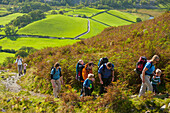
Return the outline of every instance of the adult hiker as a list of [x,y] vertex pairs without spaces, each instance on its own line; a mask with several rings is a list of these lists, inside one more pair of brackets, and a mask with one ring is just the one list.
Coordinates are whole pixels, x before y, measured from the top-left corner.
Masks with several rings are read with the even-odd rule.
[[15,63],[16,65],[17,63],[19,76],[22,74],[22,65],[23,59],[19,56],[21,55],[18,55]]
[[[94,66],[93,62],[90,62],[86,64],[82,71],[82,73],[83,81],[82,79],[83,83],[85,79],[86,80],[88,78],[88,74],[91,73],[92,74],[93,73],[92,70],[93,64]],[[81,97],[83,93],[83,89],[81,92]],[[94,81],[94,78],[91,80]],[[93,89],[92,88],[92,90],[93,90]]]
[[94,74],[90,74],[92,73],[88,74],[88,78],[84,81],[83,85],[85,92],[85,96],[91,96],[91,92],[92,93],[94,88],[93,87],[93,83],[92,79],[94,78]]
[[59,96],[58,95],[61,89],[61,82],[63,85],[63,77],[61,73],[61,68],[58,62],[57,61],[54,65],[54,67],[52,67],[51,72],[51,81],[53,88],[54,97],[59,98]]
[[104,87],[107,87],[110,83],[114,81],[114,66],[111,62],[107,62],[109,63],[104,64],[99,68],[98,73],[99,78],[100,82],[100,90],[99,95],[103,94],[103,93],[107,91],[104,91]]
[[154,55],[151,60],[148,60],[147,63],[146,63],[141,75],[140,76],[142,80],[142,84],[139,92],[139,97],[143,95],[145,92],[147,87],[147,90],[152,91],[153,91],[153,89],[152,85],[150,81],[150,77],[151,75],[155,75],[154,70],[155,70],[155,66],[154,66],[158,61],[159,63],[159,56],[158,55]]
[[79,79],[77,80],[81,82],[81,87],[82,87],[80,96],[81,94],[82,96],[83,90],[83,84],[84,80],[82,76],[82,70],[85,66],[84,62],[82,61],[84,60],[79,60],[76,66],[76,79]]

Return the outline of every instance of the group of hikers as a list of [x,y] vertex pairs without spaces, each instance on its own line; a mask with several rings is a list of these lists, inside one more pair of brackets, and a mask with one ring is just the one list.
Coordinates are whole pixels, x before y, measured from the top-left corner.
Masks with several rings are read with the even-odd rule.
[[[160,84],[160,79],[161,73],[162,73],[160,69],[156,69],[156,74],[154,73],[155,69],[155,67],[154,65],[159,62],[159,57],[158,55],[154,55],[151,60],[147,60],[146,57],[140,57],[140,58],[136,66],[136,72],[139,74],[142,81],[141,87],[139,93],[139,97],[143,95],[145,95],[144,94],[146,90],[153,91],[156,95],[158,92],[157,85]],[[92,69],[94,66],[93,62],[88,62],[86,65],[83,60],[79,60],[76,66],[76,78],[81,84],[81,88],[80,97],[83,96],[91,96],[92,93],[94,89],[94,84],[93,84],[95,80],[94,75]],[[114,80],[114,64],[110,62],[109,61],[107,57],[102,57],[104,58],[100,58],[98,65],[98,75],[100,82],[100,90],[99,95],[101,95],[106,92],[106,87],[110,85]],[[51,82],[52,84],[54,97],[59,98],[59,94],[61,89],[61,84],[64,84],[63,79],[63,77],[61,73],[61,68],[59,63],[57,61],[51,69],[50,76],[51,74]],[[15,63],[18,63],[18,69],[19,75],[21,74],[22,70],[22,64],[23,60],[22,60],[19,55]],[[24,66],[25,71],[23,72],[26,73],[26,68]],[[150,82],[150,79],[151,76],[153,76],[151,80]]]

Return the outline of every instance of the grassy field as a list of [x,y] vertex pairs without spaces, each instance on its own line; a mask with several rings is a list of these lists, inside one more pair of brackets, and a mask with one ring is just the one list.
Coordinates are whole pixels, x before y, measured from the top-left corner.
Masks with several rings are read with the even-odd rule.
[[41,49],[47,47],[57,47],[55,46],[59,47],[67,45],[70,45],[78,41],[79,40],[65,40],[53,39],[37,38],[19,38],[15,41],[13,41],[7,38],[2,39],[0,40],[0,44],[2,47],[2,49],[13,49],[17,50],[21,48],[22,46],[33,47],[37,49]]
[[136,22],[136,19],[138,16],[128,13],[117,11],[119,10],[112,10],[108,11],[108,12],[119,17],[132,21]]
[[80,37],[81,38],[89,38],[96,35],[100,33],[106,28],[109,26],[106,26],[93,20],[89,19],[90,21],[90,32],[87,34]]
[[7,9],[2,7],[4,6],[0,6],[0,15],[2,15],[8,13],[8,11],[6,10]]
[[2,62],[4,61],[6,57],[14,57],[16,55],[11,53],[0,52],[0,63],[4,63]]
[[20,13],[13,13],[15,14],[11,14],[3,17],[0,17],[0,25],[4,25],[7,24],[12,20],[19,16],[22,16],[24,14]]
[[86,31],[87,31],[87,19],[75,17],[72,17],[60,15],[49,15],[51,16],[47,16],[47,18],[39,21],[34,22],[30,24],[25,27],[20,29],[18,32],[18,34],[36,35],[50,36],[59,37],[68,37],[73,38],[78,35]]
[[109,25],[112,26],[118,26],[131,24],[131,22],[126,21],[111,15],[106,13],[101,13],[103,14],[100,14],[96,16],[93,17],[93,19],[97,20],[104,23]]
[[72,10],[74,11],[69,11],[69,12],[65,14],[70,15],[85,15],[89,17],[95,14],[106,10],[100,10],[92,8],[85,7],[87,8],[78,9]]

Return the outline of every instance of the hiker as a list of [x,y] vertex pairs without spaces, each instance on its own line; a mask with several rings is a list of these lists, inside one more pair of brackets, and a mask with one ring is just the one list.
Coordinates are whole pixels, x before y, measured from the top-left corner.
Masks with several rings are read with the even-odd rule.
[[61,73],[61,68],[58,62],[57,61],[54,65],[54,67],[52,67],[51,72],[51,81],[53,88],[54,97],[59,98],[59,96],[58,95],[61,89],[61,82],[63,85],[63,77]]
[[15,63],[16,64],[18,65],[18,69],[19,77],[22,73],[22,63],[23,61],[21,57],[20,59],[20,55],[18,55]]
[[107,91],[104,91],[104,87],[106,87],[111,83],[114,81],[114,65],[110,62],[109,62],[104,64],[99,68],[98,73],[98,74],[100,82],[100,90],[99,95],[103,94],[103,93]]
[[[82,71],[82,74],[83,80],[86,80],[88,78],[88,74],[91,73],[92,73],[92,67],[94,66],[93,62],[90,62],[86,64]],[[93,80],[94,82],[94,79]],[[83,81],[83,82],[84,82],[85,81]]]
[[151,60],[148,60],[147,63],[146,63],[141,75],[140,76],[142,80],[142,84],[139,92],[139,97],[143,95],[145,92],[147,87],[147,90],[152,91],[153,91],[153,89],[152,85],[150,81],[150,77],[152,74],[155,75],[154,73],[155,67],[154,65],[158,62],[159,62],[159,56],[158,55],[154,55]]
[[100,66],[110,61],[108,59],[107,57],[102,57],[104,58],[100,58],[98,64],[98,68],[99,70]]
[[[85,82],[83,81],[86,80],[88,78],[88,74],[91,73],[92,73],[92,68],[94,64],[92,63],[94,62],[90,62],[86,64],[82,71],[82,75],[83,79],[81,82]],[[83,89],[82,89],[80,97],[81,95],[82,97],[83,91]],[[96,80],[94,79],[93,77],[92,81]],[[82,87],[83,87],[83,86],[82,85]]]
[[24,76],[26,73],[26,69],[27,65],[28,64],[24,63]]
[[84,81],[83,85],[85,93],[85,96],[91,96],[92,91],[93,93],[94,86],[93,88],[93,83],[92,79],[94,78],[94,74],[90,74],[92,73],[88,74],[88,78]]
[[79,79],[77,80],[81,82],[81,87],[82,87],[80,96],[81,94],[82,96],[83,90],[83,84],[84,80],[82,76],[82,70],[85,66],[84,62],[82,61],[84,60],[79,60],[76,66],[76,79]]
[[161,82],[160,79],[161,73],[162,73],[160,69],[156,69],[156,75],[152,77],[151,83],[153,87],[153,91],[155,95],[159,93],[157,88],[157,84],[158,86]]

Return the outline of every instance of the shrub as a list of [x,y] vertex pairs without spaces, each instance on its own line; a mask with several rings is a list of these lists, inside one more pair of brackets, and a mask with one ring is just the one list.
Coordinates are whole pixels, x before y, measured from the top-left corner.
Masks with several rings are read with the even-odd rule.
[[140,18],[136,18],[136,22],[141,22],[143,20]]

